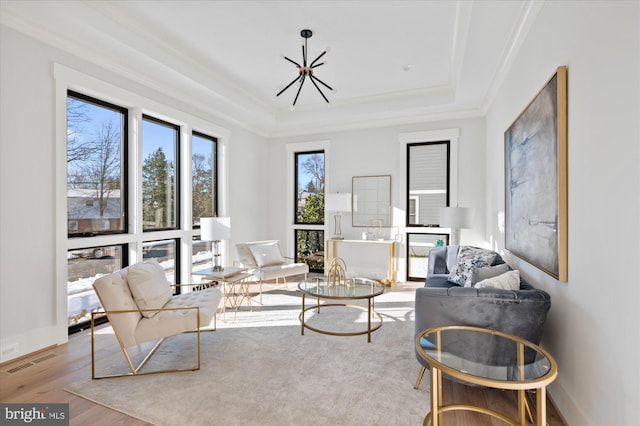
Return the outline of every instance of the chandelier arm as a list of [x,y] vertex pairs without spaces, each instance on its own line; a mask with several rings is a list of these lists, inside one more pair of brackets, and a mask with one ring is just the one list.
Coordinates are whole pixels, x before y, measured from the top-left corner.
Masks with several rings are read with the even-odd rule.
[[302,67],[296,62],[285,56],[284,55],[284,59],[287,60],[295,65],[296,65],[297,69],[298,68]]
[[320,63],[312,66],[309,68],[314,68],[314,69],[320,66],[326,64],[323,62]]
[[326,50],[318,56],[312,63],[311,61],[310,67],[313,67],[316,62],[328,52]]
[[301,78],[298,76],[285,87],[279,92],[278,92],[276,96],[278,96],[288,89],[291,86],[297,81]]
[[333,91],[333,88],[325,83],[321,80],[313,75],[310,76],[312,80],[316,80],[330,90]]
[[305,79],[305,75],[303,73],[299,88],[297,92],[296,96],[293,103],[293,105],[294,107],[296,103],[299,95],[301,91]]
[[312,78],[310,78],[313,84],[322,96],[327,103],[329,103],[329,101],[324,94],[320,88],[315,81],[314,77],[313,76],[309,76]]

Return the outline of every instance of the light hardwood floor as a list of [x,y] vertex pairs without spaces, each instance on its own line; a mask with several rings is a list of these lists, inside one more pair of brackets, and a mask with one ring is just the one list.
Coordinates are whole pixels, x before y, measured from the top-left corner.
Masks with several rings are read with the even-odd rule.
[[[86,380],[90,375],[90,332],[84,331],[70,336],[68,344],[44,350],[0,366],[0,401],[7,403],[69,403],[70,425],[147,425],[147,423],[79,397],[65,391],[64,386],[77,381]],[[444,403],[466,403],[494,409],[513,418],[517,417],[517,405],[515,392],[476,388],[445,380],[443,387]],[[452,412],[443,414],[443,423],[451,425],[496,426],[505,424],[486,415],[470,412]],[[551,426],[564,426],[562,419],[552,404],[548,402],[548,412],[547,423]],[[392,286],[391,291],[412,291],[413,283]],[[112,347],[97,347],[97,351],[110,352],[118,352],[120,348]],[[422,381],[421,387],[428,387],[428,373]],[[416,360],[416,378],[419,367]]]

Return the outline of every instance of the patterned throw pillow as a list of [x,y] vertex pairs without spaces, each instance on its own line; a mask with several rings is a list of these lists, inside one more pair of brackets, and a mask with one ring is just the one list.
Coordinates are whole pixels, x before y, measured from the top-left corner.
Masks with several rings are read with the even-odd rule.
[[496,257],[497,253],[481,248],[466,246],[461,247],[456,260],[456,263],[449,276],[449,281],[464,287],[471,287],[473,282],[473,273],[475,268],[480,268],[488,266],[493,262]]

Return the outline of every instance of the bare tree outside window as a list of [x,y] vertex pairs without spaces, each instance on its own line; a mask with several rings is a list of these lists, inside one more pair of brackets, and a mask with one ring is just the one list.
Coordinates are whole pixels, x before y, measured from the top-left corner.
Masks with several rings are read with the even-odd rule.
[[69,235],[82,235],[100,233],[125,232],[124,216],[125,212],[123,194],[124,190],[123,165],[125,138],[126,110],[100,102],[91,102],[80,95],[76,96],[70,94],[67,98],[67,183],[68,229]]

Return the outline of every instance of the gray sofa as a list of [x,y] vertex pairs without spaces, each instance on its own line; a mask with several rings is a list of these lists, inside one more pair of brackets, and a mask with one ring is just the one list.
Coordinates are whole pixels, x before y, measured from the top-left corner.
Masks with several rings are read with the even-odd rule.
[[[427,275],[424,287],[416,290],[415,301],[415,335],[425,329],[436,326],[455,324],[479,326],[498,330],[516,335],[538,344],[541,340],[544,322],[551,305],[549,294],[532,286],[521,278],[519,290],[509,290],[489,288],[462,287],[448,280],[450,272],[454,267],[461,246],[446,246],[432,249],[429,254]],[[447,350],[472,361],[493,365],[506,365],[511,362],[513,352],[500,345],[504,340],[483,339],[482,341],[471,341],[467,339],[455,339],[448,343]],[[492,266],[506,263],[497,252]],[[428,368],[426,363],[416,352],[416,357],[422,366]],[[423,368],[416,384],[416,389],[424,372]]]

